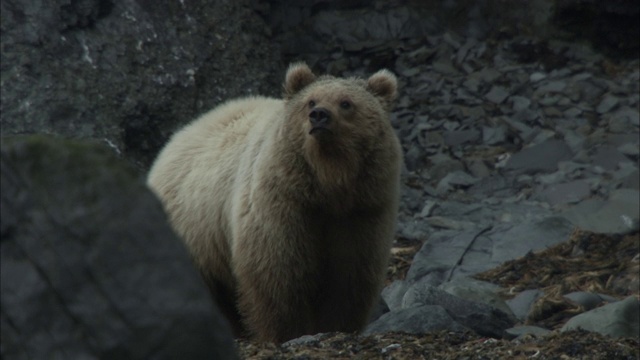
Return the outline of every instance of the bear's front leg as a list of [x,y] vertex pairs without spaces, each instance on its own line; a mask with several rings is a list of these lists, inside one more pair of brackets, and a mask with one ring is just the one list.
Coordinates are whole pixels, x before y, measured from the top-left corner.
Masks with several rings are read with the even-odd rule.
[[247,222],[239,228],[234,243],[233,259],[235,276],[237,281],[238,306],[247,330],[257,341],[269,341],[278,343],[310,333],[315,327],[314,301],[317,285],[314,280],[317,267],[316,250],[312,247],[314,243],[307,232],[301,227],[302,219],[293,219],[281,216],[278,221],[270,220],[258,221],[254,216],[251,222]]

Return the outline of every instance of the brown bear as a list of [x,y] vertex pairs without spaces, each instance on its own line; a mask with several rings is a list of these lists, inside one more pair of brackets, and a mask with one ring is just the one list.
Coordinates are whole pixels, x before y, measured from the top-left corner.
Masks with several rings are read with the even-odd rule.
[[283,100],[261,97],[252,97],[230,101],[207,113],[174,135],[159,155],[148,175],[148,184],[162,201],[174,228],[184,240],[196,264],[235,328],[261,341],[280,342],[306,334],[333,331],[357,331],[365,327],[382,285],[393,237],[398,205],[400,173],[402,158],[401,147],[389,121],[389,112],[397,92],[397,81],[392,73],[383,69],[367,79],[315,76],[306,64],[291,64],[286,74]]

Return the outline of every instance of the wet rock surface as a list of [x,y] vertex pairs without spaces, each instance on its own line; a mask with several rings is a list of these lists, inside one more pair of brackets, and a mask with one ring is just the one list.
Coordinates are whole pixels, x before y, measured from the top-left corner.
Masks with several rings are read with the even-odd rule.
[[1,4],[2,76],[0,114],[3,134],[50,133],[73,137],[98,139],[110,145],[141,168],[147,168],[161,147],[178,127],[227,98],[250,94],[279,94],[280,73],[273,70],[275,64],[280,65],[278,47],[267,40],[268,29],[259,16],[248,7],[249,1],[218,2],[188,1],[154,4],[136,0],[118,1],[103,0],[87,1],[71,1],[57,0],[48,2],[3,0]]
[[211,300],[209,292],[192,264],[185,248],[169,227],[159,202],[144,185],[135,171],[118,160],[106,146],[79,142],[58,140],[42,136],[2,139],[1,210],[2,210],[0,264],[2,315],[2,357],[6,359],[54,359],[108,358],[129,359],[167,358],[203,358],[236,359],[228,325]]

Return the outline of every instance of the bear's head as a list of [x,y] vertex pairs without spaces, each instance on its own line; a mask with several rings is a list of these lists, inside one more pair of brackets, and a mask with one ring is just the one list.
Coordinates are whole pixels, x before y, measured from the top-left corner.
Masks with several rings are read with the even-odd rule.
[[387,70],[380,70],[365,80],[357,78],[338,78],[328,75],[316,77],[305,63],[291,64],[287,72],[284,85],[284,94],[286,114],[286,125],[289,135],[302,141],[305,157],[317,173],[324,173],[328,176],[340,178],[340,183],[353,179],[358,174],[358,169],[370,154],[381,147],[388,146],[390,136],[395,136],[390,124],[389,113],[397,94],[397,81],[395,76]]

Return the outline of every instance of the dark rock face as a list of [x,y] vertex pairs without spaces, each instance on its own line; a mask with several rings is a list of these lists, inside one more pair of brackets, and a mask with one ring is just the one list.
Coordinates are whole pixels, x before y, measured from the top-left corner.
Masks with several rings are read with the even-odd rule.
[[213,304],[209,292],[192,265],[186,250],[168,226],[159,202],[145,187],[132,168],[125,166],[105,148],[90,144],[35,136],[3,139],[1,158],[1,265],[2,339],[1,354],[3,358],[64,358],[68,359],[91,358],[138,359],[190,358],[236,359],[228,325]]
[[278,92],[281,72],[272,70],[281,67],[277,46],[270,44],[266,36],[269,32],[257,14],[246,6],[247,1],[219,2],[197,1],[153,2],[138,0],[112,1],[107,0],[53,1],[48,2],[3,0],[1,4],[1,41],[2,101],[0,110],[3,135],[42,132],[78,137],[102,139],[142,167],[149,165],[157,152],[176,128],[224,100],[244,94],[274,94]]
[[640,24],[637,19],[640,14],[640,5],[637,1],[615,0],[606,2],[591,0],[557,0],[554,22],[558,27],[569,31],[579,38],[588,40],[601,50],[617,56],[635,57],[639,56],[640,46],[637,37],[640,30]]

